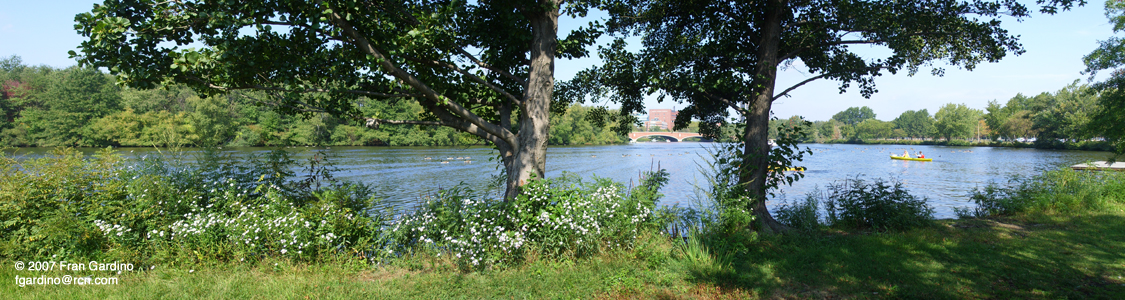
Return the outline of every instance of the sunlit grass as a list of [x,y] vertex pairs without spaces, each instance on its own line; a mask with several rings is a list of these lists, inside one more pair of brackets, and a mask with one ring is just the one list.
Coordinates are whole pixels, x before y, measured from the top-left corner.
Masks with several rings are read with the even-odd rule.
[[[778,291],[817,298],[809,291],[829,291],[833,294],[857,296],[927,298],[1119,298],[1125,295],[1125,282],[1120,278],[1125,272],[1125,256],[1120,251],[1125,245],[1125,213],[1118,211],[1074,215],[1029,215],[991,220],[949,220],[940,222],[939,226],[899,233],[861,235],[836,233],[767,238],[772,247],[763,247],[745,257],[740,268],[750,274],[761,273],[760,265],[779,265],[777,274],[763,274],[762,279],[716,280],[718,284],[736,285],[763,291]],[[771,284],[770,276],[787,279],[784,284]]]
[[[0,230],[0,294],[6,298],[263,298],[426,298],[635,298],[698,299],[791,298],[984,298],[1027,299],[1086,298],[1125,299],[1125,183],[1113,175],[1051,171],[1009,193],[989,195],[1031,197],[1027,209],[985,218],[928,222],[902,230],[817,226],[784,235],[758,235],[738,226],[708,234],[672,238],[662,231],[676,212],[649,207],[655,204],[663,175],[655,173],[630,191],[612,181],[536,181],[521,198],[508,203],[479,201],[470,193],[446,192],[410,216],[384,221],[369,220],[360,225],[344,222],[363,219],[353,212],[366,211],[365,198],[317,193],[310,200],[266,192],[250,197],[245,186],[217,181],[202,181],[203,188],[224,187],[229,190],[198,194],[194,188],[166,189],[154,200],[157,188],[177,181],[137,180],[146,176],[115,176],[121,191],[74,186],[76,176],[42,177],[41,190],[57,190],[86,197],[90,207],[118,207],[122,209],[78,216],[47,193],[31,192],[0,199],[0,212],[23,219],[5,218],[0,221],[31,220],[38,230]],[[13,267],[20,260],[116,260],[137,264],[138,271],[116,274],[104,272],[20,271]],[[120,283],[112,286],[18,286],[15,277],[64,276],[120,277]],[[385,229],[392,237],[345,247],[319,242],[349,237],[357,241],[375,237]],[[63,164],[45,165],[43,174],[97,174]],[[82,235],[89,239],[84,252],[33,252],[41,246],[66,250]],[[259,228],[270,246],[260,247],[242,237]],[[519,231],[519,244],[509,244],[502,234]],[[208,201],[165,207],[180,198],[196,199]],[[465,259],[466,254],[490,258],[485,264]],[[59,161],[79,165],[82,157],[69,157]],[[26,187],[14,179],[2,182],[17,188]],[[48,232],[60,241],[40,239]],[[49,208],[59,212],[38,217]],[[162,214],[170,209],[181,209],[175,214]],[[6,173],[12,177],[33,173]]]
[[[994,219],[944,220],[935,226],[898,233],[869,233],[827,232],[765,237],[751,245],[752,251],[726,262],[712,258],[685,255],[673,240],[661,235],[645,234],[634,248],[606,252],[583,259],[537,259],[533,254],[521,265],[476,272],[461,272],[453,261],[430,256],[406,257],[390,265],[373,266],[341,260],[312,264],[290,263],[286,260],[266,260],[250,264],[159,267],[155,270],[123,275],[120,286],[39,286],[19,288],[12,284],[0,285],[2,294],[33,298],[303,298],[589,298],[797,298],[818,299],[827,297],[961,299],[972,298],[1037,299],[1073,298],[1094,299],[1121,299],[1125,294],[1125,205],[1115,204],[1105,210],[1082,214],[1034,214]],[[14,283],[14,275],[30,275],[0,267],[0,281]]]

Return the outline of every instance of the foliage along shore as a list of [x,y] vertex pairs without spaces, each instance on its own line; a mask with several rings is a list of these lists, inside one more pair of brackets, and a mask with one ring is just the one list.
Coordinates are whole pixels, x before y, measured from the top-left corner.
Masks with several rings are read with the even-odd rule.
[[1114,124],[1121,122],[1105,119],[1117,116],[1115,92],[1104,93],[1093,86],[1075,82],[1052,93],[1044,92],[1031,97],[1017,94],[1005,103],[992,100],[984,110],[971,108],[963,104],[947,103],[932,115],[927,109],[905,111],[891,121],[878,120],[873,110],[867,106],[851,107],[832,116],[829,120],[806,123],[800,116],[771,120],[770,137],[777,138],[777,128],[799,126],[811,134],[798,139],[802,142],[865,144],[933,145],[1003,147],[1103,151],[1114,151],[1118,154],[1125,153],[1125,146],[1118,137],[1118,131],[1104,129],[1107,123]]
[[[250,91],[237,91],[206,97],[183,85],[173,85],[147,90],[127,88],[115,85],[115,78],[96,69],[73,67],[61,69],[45,66],[26,66],[17,55],[0,59],[0,146],[19,147],[145,147],[192,146],[205,147],[228,146],[238,147],[255,146],[441,146],[484,145],[485,141],[476,136],[447,127],[419,125],[385,125],[370,129],[363,122],[323,113],[281,113],[270,93]],[[591,122],[591,108],[575,105],[552,108],[550,145],[576,145],[624,143],[628,140],[602,124]],[[388,119],[424,119],[424,110],[420,104],[412,100],[389,101],[361,98],[356,105],[364,116]]]
[[890,139],[881,140],[876,139],[863,140],[859,139],[851,140],[824,140],[816,143],[831,144],[848,144],[871,145],[929,145],[952,146],[985,147],[1026,148],[1058,150],[1106,151],[1114,151],[1114,147],[1113,143],[1105,141],[1053,142],[1037,142],[995,141],[983,140],[979,141],[965,140],[954,140],[950,141],[932,140]]
[[[1116,250],[1125,247],[1125,173],[1057,170],[1006,185],[990,185],[970,195],[977,208],[960,211],[961,220],[935,220],[923,197],[911,195],[895,182],[857,180],[836,184],[776,210],[778,219],[797,230],[787,235],[762,235],[746,228],[754,219],[733,199],[703,199],[698,209],[655,207],[659,188],[668,180],[666,172],[650,172],[634,188],[602,179],[583,180],[572,175],[536,181],[514,202],[497,202],[463,186],[432,193],[423,205],[396,213],[372,208],[377,200],[362,184],[335,181],[325,169],[309,170],[309,175],[270,173],[293,169],[282,151],[243,162],[214,157],[189,165],[153,159],[127,163],[108,151],[89,158],[62,148],[52,156],[22,162],[0,157],[0,218],[0,262],[10,266],[16,261],[114,261],[136,264],[135,272],[34,272],[0,268],[3,294],[29,298],[72,296],[83,298],[172,296],[189,298],[272,297],[365,297],[680,298],[1115,298],[1125,295],[1125,257]],[[17,286],[15,277],[64,276],[120,277],[118,286]]]

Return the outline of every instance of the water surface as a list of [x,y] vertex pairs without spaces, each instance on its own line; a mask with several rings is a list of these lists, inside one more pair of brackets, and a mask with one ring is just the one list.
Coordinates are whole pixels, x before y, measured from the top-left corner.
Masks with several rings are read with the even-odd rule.
[[[992,182],[1005,183],[1012,178],[1034,176],[1046,170],[1093,160],[1104,160],[1109,153],[1100,152],[974,147],[873,145],[802,144],[814,153],[798,164],[807,168],[804,179],[783,188],[782,194],[769,202],[771,208],[786,199],[797,199],[817,188],[824,190],[825,185],[851,178],[898,178],[912,194],[928,198],[939,218],[953,217],[953,207],[972,208],[968,195],[971,191]],[[372,185],[386,205],[410,206],[418,201],[424,194],[463,183],[478,190],[487,190],[493,194],[502,192],[495,183],[500,171],[495,151],[487,147],[335,147],[328,148],[297,147],[287,149],[301,163],[316,151],[326,151],[336,155],[334,160],[340,169],[335,178],[364,182]],[[699,171],[698,164],[708,157],[705,147],[715,147],[717,143],[643,143],[601,146],[567,146],[549,147],[547,157],[547,177],[559,176],[565,171],[576,173],[585,178],[595,175],[626,183],[636,183],[640,173],[660,167],[666,169],[671,175],[669,184],[662,191],[666,196],[662,201],[663,205],[691,206],[694,202],[695,186],[704,186],[707,181]],[[890,153],[900,154],[909,149],[912,155],[920,150],[935,161],[928,162],[889,160]],[[227,148],[222,151],[238,156],[267,153],[268,148]],[[157,154],[153,148],[133,148],[120,151],[127,157],[138,157]],[[23,148],[15,151],[18,157],[37,157],[51,150],[43,148]],[[198,156],[199,150],[190,149],[180,154],[187,160]],[[97,149],[81,149],[85,152],[93,152]]]

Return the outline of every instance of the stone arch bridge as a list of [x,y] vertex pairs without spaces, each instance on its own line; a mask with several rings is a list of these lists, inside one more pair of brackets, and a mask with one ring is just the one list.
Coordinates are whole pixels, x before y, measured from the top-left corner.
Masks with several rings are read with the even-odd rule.
[[640,138],[645,137],[659,136],[671,139],[674,142],[679,142],[686,138],[693,137],[702,137],[699,133],[683,132],[630,132],[629,137],[630,141],[634,141]]

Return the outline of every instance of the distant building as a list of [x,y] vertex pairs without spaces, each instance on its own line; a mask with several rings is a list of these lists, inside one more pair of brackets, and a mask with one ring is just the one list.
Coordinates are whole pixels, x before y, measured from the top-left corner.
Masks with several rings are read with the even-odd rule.
[[649,109],[647,119],[644,123],[645,128],[657,127],[664,130],[672,128],[677,115],[678,115],[678,111],[674,109]]

